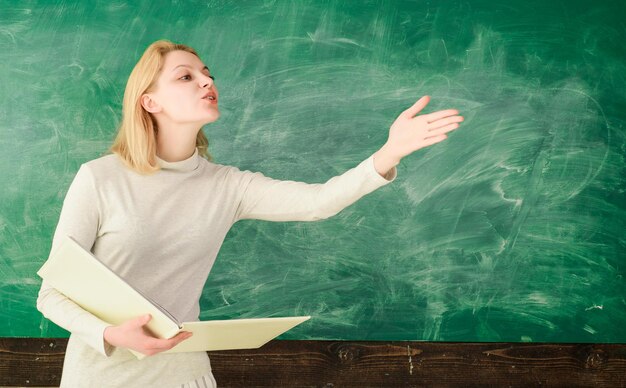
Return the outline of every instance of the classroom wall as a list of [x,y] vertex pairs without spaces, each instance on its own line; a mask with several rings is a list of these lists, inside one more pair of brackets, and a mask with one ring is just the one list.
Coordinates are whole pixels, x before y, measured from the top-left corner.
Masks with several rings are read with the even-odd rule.
[[34,274],[46,259],[65,193],[80,164],[106,153],[119,123],[124,85],[133,65],[150,42],[164,38],[194,46],[216,77],[222,115],[219,121],[205,127],[215,162],[257,171],[276,178],[321,182],[358,164],[385,142],[388,128],[399,113],[424,94],[433,97],[426,111],[457,107],[467,120],[447,141],[407,157],[398,168],[397,180],[329,220],[313,223],[238,222],[230,232],[202,294],[202,319],[296,315],[313,315],[313,319],[282,337],[293,339],[555,342],[626,342],[626,298],[626,199],[626,135],[626,28],[623,1],[429,1],[214,1],[138,1],[128,2],[0,1],[0,320],[0,337],[56,337],[68,334],[40,316],[34,305],[41,280]]

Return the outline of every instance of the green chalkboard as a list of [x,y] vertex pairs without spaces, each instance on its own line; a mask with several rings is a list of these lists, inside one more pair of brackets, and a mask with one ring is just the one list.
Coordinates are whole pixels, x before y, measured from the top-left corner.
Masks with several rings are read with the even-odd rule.
[[105,153],[117,131],[125,82],[135,62],[149,43],[162,37],[194,46],[215,76],[220,91],[222,118],[205,129],[215,161],[281,178],[321,182],[359,163],[383,144],[394,117],[425,93],[433,97],[428,111],[451,107],[459,109],[467,120],[446,142],[421,151],[401,162],[397,181],[363,199],[334,218],[316,223],[240,222],[231,230],[206,285],[201,302],[203,319],[308,314],[314,319],[283,337],[293,339],[472,341],[626,342],[626,127],[626,4],[622,1],[551,0],[473,1],[119,1],[69,2],[1,0],[0,11],[0,336],[51,337],[67,334],[41,317],[34,306],[40,282],[35,273],[47,256],[64,195],[80,164]]

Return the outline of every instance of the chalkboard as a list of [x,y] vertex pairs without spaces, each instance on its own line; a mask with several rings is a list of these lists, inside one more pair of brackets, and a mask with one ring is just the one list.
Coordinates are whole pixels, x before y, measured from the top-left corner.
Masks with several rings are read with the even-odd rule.
[[275,178],[321,182],[359,163],[381,146],[395,117],[423,94],[433,96],[428,111],[451,107],[459,109],[467,120],[447,141],[418,152],[402,162],[396,182],[370,195],[332,219],[314,223],[240,222],[231,230],[206,285],[201,301],[203,319],[311,314],[313,319],[282,338],[297,339],[558,342],[626,342],[626,162],[626,4],[622,1],[543,0],[485,1],[146,1],[69,2],[0,0],[0,297],[0,336],[54,337],[68,334],[40,316],[35,306],[40,281],[35,273],[47,256],[64,195],[80,164],[106,153],[119,124],[125,80],[144,49],[155,40],[164,38],[194,46],[215,76],[220,93],[222,118],[204,128],[211,142],[210,151],[217,162],[262,172]]

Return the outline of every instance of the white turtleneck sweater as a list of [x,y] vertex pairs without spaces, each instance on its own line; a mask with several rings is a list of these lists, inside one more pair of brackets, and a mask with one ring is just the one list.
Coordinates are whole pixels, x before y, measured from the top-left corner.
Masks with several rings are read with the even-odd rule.
[[[170,163],[159,159],[161,170],[151,175],[141,175],[127,168],[116,155],[108,155],[82,165],[67,193],[52,244],[52,252],[65,235],[72,237],[128,282],[168,310],[181,321],[196,321],[199,316],[199,301],[203,287],[227,232],[236,221],[243,219],[256,219],[274,221],[312,221],[330,217],[365,195],[393,180],[395,176],[395,169],[388,180],[377,174],[371,156],[356,167],[322,184],[309,184],[298,182],[273,180],[260,174],[212,163],[200,157],[197,150],[192,157],[180,162]],[[82,309],[43,281],[37,302],[38,309],[48,318],[71,333],[66,353],[61,386],[74,387],[100,386],[113,387],[172,387],[209,376],[212,370],[206,352],[161,354],[138,360],[127,350],[110,346],[103,341],[103,330],[110,325]]]

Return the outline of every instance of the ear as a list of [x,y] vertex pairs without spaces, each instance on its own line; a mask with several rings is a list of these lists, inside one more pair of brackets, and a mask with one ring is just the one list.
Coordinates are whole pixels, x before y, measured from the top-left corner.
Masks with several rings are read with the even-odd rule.
[[152,113],[159,113],[162,109],[162,107],[148,94],[143,94],[140,101],[142,106],[147,112]]

